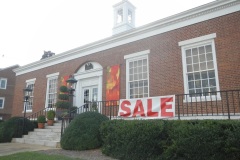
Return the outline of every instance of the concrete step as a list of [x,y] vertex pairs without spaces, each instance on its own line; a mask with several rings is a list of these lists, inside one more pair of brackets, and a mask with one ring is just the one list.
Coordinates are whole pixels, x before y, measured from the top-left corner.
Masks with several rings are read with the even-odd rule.
[[34,139],[18,138],[13,138],[12,142],[17,143],[22,143],[31,144],[40,145],[52,147],[60,148],[60,141],[56,141],[40,140]]
[[18,143],[22,143],[31,144],[47,146],[52,147],[60,148],[60,144],[61,130],[61,124],[59,123],[54,123],[54,125],[52,126],[47,126],[49,125],[45,124],[45,129],[41,129],[35,128],[34,131],[29,132],[28,135],[25,135],[21,138],[14,138],[13,137],[12,142]]

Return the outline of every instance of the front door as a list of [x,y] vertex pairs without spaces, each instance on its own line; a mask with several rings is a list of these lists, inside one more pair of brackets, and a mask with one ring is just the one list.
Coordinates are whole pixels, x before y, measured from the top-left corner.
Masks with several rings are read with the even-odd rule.
[[83,98],[84,106],[85,110],[92,111],[96,111],[100,109],[97,107],[98,95],[98,87],[96,86],[90,86],[92,87],[87,87],[83,88]]
[[84,97],[83,95],[83,100],[84,104],[90,102],[94,102],[98,101],[98,88],[97,86],[93,86],[91,87],[87,87],[83,88],[83,93]]

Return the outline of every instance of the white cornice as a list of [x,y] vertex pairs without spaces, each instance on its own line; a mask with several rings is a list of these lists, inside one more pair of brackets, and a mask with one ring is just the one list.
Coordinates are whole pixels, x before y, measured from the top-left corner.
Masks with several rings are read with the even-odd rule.
[[92,54],[115,47],[132,42],[163,33],[190,25],[225,15],[239,11],[240,11],[240,0],[218,0],[213,2],[212,2],[184,12],[162,19],[132,30],[121,33],[89,44],[70,50],[56,55],[21,67],[13,70],[15,71],[17,76],[23,74],[40,69],[81,57]]

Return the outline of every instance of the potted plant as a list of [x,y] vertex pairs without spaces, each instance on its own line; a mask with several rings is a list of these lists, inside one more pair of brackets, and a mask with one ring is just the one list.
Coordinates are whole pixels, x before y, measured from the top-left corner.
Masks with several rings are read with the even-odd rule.
[[60,94],[58,96],[58,100],[55,105],[57,107],[56,114],[56,115],[59,120],[61,120],[61,119],[64,113],[65,115],[66,111],[67,113],[69,108],[71,106],[71,102],[70,104],[69,100],[68,90],[67,86],[62,86],[58,89],[60,89]]
[[55,115],[55,111],[51,110],[50,109],[47,113],[47,120],[48,118],[47,122],[48,126],[53,126]]
[[43,129],[45,126],[46,121],[46,117],[44,115],[40,115],[37,120],[38,124],[38,128]]

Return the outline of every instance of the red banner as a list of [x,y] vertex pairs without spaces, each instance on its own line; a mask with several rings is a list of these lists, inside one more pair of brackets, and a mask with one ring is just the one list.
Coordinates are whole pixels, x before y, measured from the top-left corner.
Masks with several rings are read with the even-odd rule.
[[152,97],[137,99],[122,99],[120,100],[118,116],[122,117],[123,118],[144,118],[149,119],[158,118],[170,118],[175,117],[175,95],[172,95],[168,96]]
[[120,66],[118,65],[114,65],[116,66],[107,67],[107,75],[106,92],[106,101],[115,100],[119,100],[120,98]]

